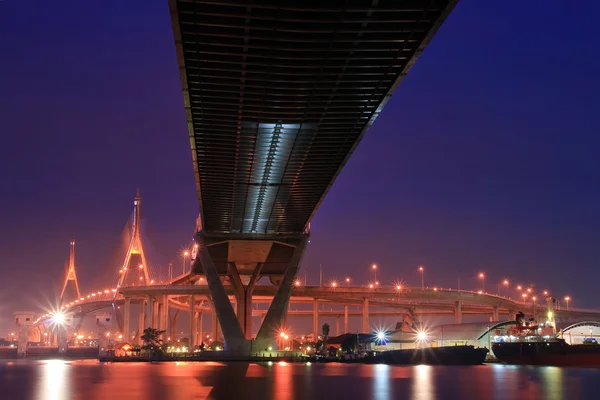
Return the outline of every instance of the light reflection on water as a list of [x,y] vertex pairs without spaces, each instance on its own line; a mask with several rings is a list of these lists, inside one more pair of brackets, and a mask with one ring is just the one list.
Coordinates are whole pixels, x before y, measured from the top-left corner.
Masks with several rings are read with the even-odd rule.
[[389,400],[403,398],[418,400],[449,399],[499,400],[510,399],[598,399],[596,386],[598,369],[566,369],[554,367],[520,367],[497,365],[462,367],[365,365],[361,364],[221,363],[127,363],[102,364],[94,361],[22,361],[0,363],[0,399],[70,400],[75,399],[96,400],[149,399],[153,400],[206,399],[324,399],[331,400],[362,399]]

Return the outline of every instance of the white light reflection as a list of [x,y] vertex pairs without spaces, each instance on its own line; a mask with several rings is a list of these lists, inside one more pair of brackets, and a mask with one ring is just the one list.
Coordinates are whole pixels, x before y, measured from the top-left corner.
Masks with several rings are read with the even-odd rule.
[[380,400],[389,400],[393,399],[392,392],[391,372],[391,368],[389,365],[381,364],[377,364],[375,367],[374,381],[373,392],[373,399]]
[[69,399],[67,387],[67,382],[68,366],[65,361],[59,360],[49,360],[41,365],[40,374],[38,381],[35,399],[44,400],[64,400]]
[[544,398],[548,400],[561,400],[566,397],[563,394],[563,369],[557,367],[549,366],[547,367],[543,367],[541,372],[542,376]]
[[434,390],[432,382],[433,368],[427,365],[416,365],[413,369],[412,399],[419,400],[430,400],[434,399]]

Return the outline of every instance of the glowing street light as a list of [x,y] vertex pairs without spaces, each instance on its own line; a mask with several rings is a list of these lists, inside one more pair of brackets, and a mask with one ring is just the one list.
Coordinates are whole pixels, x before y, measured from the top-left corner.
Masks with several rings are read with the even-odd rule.
[[[508,279],[505,279],[502,281],[502,285],[508,289],[509,285],[509,283]],[[500,282],[498,285],[498,295],[500,295]]]
[[376,282],[377,278],[376,275],[378,266],[376,265],[378,264],[372,264],[372,266],[371,267],[374,273],[374,279]]
[[335,288],[336,288],[338,284],[337,283],[336,281],[333,281],[331,284],[332,287]]
[[481,279],[482,283],[482,292],[485,292],[485,274],[482,272],[481,271],[478,275],[478,278]]
[[567,304],[567,311],[569,311],[569,301],[571,300],[570,296],[567,296],[564,298]]
[[347,277],[345,280],[347,284],[348,288],[351,280],[350,277]]
[[522,290],[522,286],[521,285],[517,285],[516,288],[519,292],[520,291]]
[[546,290],[544,290],[543,293],[546,297],[547,296],[549,292]]
[[423,289],[424,291],[424,266],[422,265],[418,267],[418,269],[421,274],[422,291]]
[[300,285],[300,281],[298,280],[296,280],[294,284],[295,286],[299,287]]
[[185,274],[186,262],[187,257],[189,256],[189,252],[188,251],[184,251],[182,254],[183,257],[182,258],[183,263],[182,266],[182,274]]

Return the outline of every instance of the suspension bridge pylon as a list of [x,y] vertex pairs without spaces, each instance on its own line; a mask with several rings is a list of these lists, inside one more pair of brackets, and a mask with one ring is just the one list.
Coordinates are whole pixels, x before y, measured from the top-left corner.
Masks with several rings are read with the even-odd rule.
[[149,266],[145,255],[140,233],[141,199],[138,188],[134,200],[134,205],[133,218],[131,230],[131,235],[128,247],[120,272],[117,288],[115,292],[115,298],[118,294],[118,289],[125,285],[147,285],[151,282],[149,274]]
[[[79,288],[75,265],[75,237],[73,236],[70,243],[70,253],[69,262],[65,279],[60,295],[60,305],[65,304],[66,302],[75,300],[80,298],[81,296]],[[71,291],[70,297],[77,296],[73,299],[64,297],[70,282],[73,288]]]

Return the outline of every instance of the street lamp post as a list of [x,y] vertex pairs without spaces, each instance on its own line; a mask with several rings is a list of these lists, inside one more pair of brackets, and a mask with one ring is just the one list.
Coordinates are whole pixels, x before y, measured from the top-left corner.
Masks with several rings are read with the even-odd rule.
[[567,296],[566,295],[565,300],[567,304],[567,311],[569,311],[569,302],[571,298],[569,297],[571,296]]
[[350,280],[351,280],[348,276],[345,280],[347,284],[347,286],[348,288],[350,284]]
[[482,271],[481,274],[480,272],[478,276],[482,281],[482,292],[485,292],[485,275]]
[[423,291],[424,289],[424,266],[420,265],[418,269],[420,271],[421,275],[421,287]]
[[183,261],[182,266],[182,274],[186,273],[185,272],[186,264],[186,260],[189,254],[189,252],[188,251],[184,251],[182,261]]
[[376,276],[377,270],[377,264],[372,264],[372,267],[371,267],[374,273],[374,280],[376,283],[377,279],[377,274]]

